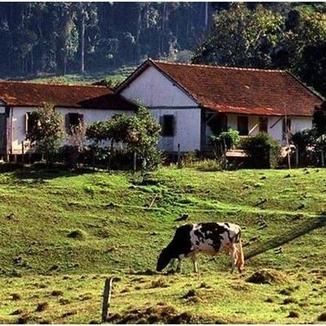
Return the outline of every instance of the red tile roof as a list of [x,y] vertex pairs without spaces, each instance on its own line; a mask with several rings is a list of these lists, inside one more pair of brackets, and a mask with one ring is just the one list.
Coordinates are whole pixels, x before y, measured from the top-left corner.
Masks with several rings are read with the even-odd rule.
[[111,89],[104,86],[92,86],[68,85],[42,84],[26,82],[6,81],[0,81],[0,100],[9,106],[13,107],[38,107],[43,106],[44,102],[50,103],[57,107],[81,108],[102,109],[112,109],[133,110],[135,109],[135,105],[122,98]]
[[315,106],[320,104],[324,100],[304,85],[289,72],[280,70],[270,70],[213,66],[190,64],[173,63],[161,61],[147,60],[134,74],[118,87],[118,91],[122,90],[126,86],[150,65],[154,66],[174,82],[198,103],[201,107],[218,112],[242,114],[261,115],[273,115],[280,116],[284,115],[301,116],[312,116],[313,112]]

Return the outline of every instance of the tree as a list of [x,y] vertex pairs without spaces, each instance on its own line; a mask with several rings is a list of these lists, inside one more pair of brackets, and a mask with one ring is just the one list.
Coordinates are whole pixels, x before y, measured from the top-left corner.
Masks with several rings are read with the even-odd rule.
[[322,135],[326,135],[326,101],[325,101],[318,107],[316,107],[313,116],[313,126],[316,131],[316,134],[318,137]]
[[160,125],[146,108],[140,107],[135,115],[129,116],[125,114],[118,114],[113,116],[110,120],[103,122],[96,122],[88,127],[86,133],[86,137],[90,140],[94,142],[97,147],[103,146],[103,141],[110,141],[112,146],[108,149],[112,155],[114,143],[122,142],[130,153],[136,153],[138,158],[142,163],[142,170],[149,170],[154,168],[160,163],[160,154],[157,147],[160,135]]
[[197,50],[193,59],[193,63],[210,63],[229,66],[252,67],[264,67],[271,66],[271,50],[282,37],[281,27],[284,22],[281,15],[266,9],[262,6],[257,6],[256,10],[252,12],[245,4],[236,3],[231,5],[229,11],[223,10],[215,15],[213,29],[209,36]]
[[27,136],[27,140],[28,138],[33,144],[35,141],[36,150],[44,155],[47,163],[51,162],[53,160],[54,156],[58,149],[63,138],[63,119],[61,114],[55,111],[53,105],[45,102],[44,107],[32,112],[30,117],[34,122],[32,127]]

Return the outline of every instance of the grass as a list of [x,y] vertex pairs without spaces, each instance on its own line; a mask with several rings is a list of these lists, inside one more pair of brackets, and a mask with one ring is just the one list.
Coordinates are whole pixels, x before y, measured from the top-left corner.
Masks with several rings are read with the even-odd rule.
[[104,80],[110,83],[111,86],[114,87],[120,83],[134,71],[137,68],[133,66],[122,66],[120,68],[106,72],[95,73],[75,74],[67,74],[63,76],[47,75],[37,76],[28,80],[32,82],[43,83],[66,84],[79,84],[84,85],[90,84]]
[[[191,274],[191,262],[184,261],[183,274],[168,275],[151,273],[155,268],[157,254],[170,240],[178,223],[173,220],[180,214],[189,212],[190,222],[203,221],[228,221],[238,223],[244,228],[243,237],[246,252],[263,246],[271,240],[300,229],[325,209],[326,189],[326,169],[272,170],[244,170],[228,172],[205,172],[190,168],[178,169],[171,167],[161,169],[150,176],[150,182],[143,183],[138,178],[123,172],[72,173],[63,171],[19,171],[0,174],[0,258],[1,262],[0,273],[0,322],[10,323],[19,322],[87,323],[100,320],[101,298],[105,277],[116,274],[120,280],[115,282],[112,300],[112,322],[159,322],[168,322],[289,323],[314,323],[326,310],[326,271],[324,263],[325,247],[325,228],[320,227],[284,244],[260,254],[247,261],[247,268],[243,275],[229,274],[229,261],[225,255],[213,259],[201,255],[199,263],[200,275]],[[246,281],[251,275],[265,268],[285,279],[285,283],[256,284]],[[260,219],[268,226],[260,229]],[[155,196],[153,207],[148,207]]]

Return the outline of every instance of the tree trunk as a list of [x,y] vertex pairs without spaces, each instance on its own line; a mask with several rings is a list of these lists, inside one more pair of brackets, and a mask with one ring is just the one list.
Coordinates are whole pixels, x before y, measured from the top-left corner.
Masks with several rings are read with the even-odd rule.
[[81,14],[81,73],[83,74],[85,71],[85,18],[84,9]]

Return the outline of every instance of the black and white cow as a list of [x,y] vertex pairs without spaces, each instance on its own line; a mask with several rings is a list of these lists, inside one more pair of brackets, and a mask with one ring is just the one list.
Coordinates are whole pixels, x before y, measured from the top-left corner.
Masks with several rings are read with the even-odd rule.
[[238,270],[241,273],[244,267],[244,256],[241,241],[241,229],[239,225],[228,223],[218,223],[213,222],[209,223],[187,224],[178,227],[172,240],[167,247],[163,249],[158,258],[157,267],[157,271],[161,271],[171,262],[173,263],[175,259],[178,259],[177,271],[180,271],[181,265],[181,259],[189,257],[193,260],[194,272],[198,272],[196,256],[200,252],[211,255],[216,255],[220,252],[224,251],[230,255],[232,263],[232,272],[236,266]]

